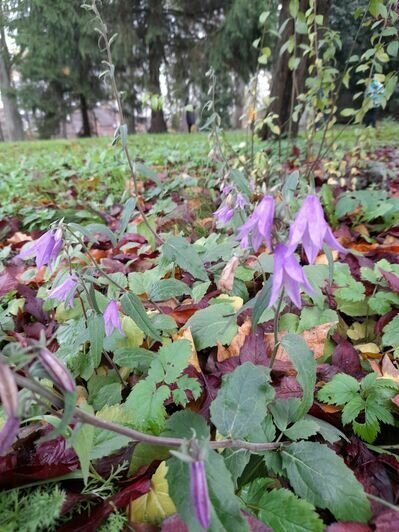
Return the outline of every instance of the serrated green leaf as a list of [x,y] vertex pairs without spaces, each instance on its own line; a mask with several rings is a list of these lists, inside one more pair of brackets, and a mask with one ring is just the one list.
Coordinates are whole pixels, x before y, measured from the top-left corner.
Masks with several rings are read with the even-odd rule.
[[148,297],[150,301],[165,301],[173,297],[178,297],[186,294],[190,294],[191,291],[187,284],[183,282],[176,279],[161,279],[163,280],[156,281],[151,285],[149,290]]
[[350,401],[346,403],[345,407],[343,409],[341,418],[344,425],[353,422],[362,411],[364,410],[365,404],[364,400],[362,399],[360,395],[355,395]]
[[198,311],[186,322],[186,327],[190,328],[197,350],[201,350],[207,347],[211,347],[216,345],[218,341],[224,344],[229,344],[233,338],[237,331],[236,316],[233,307],[227,303],[221,303],[216,305],[212,305],[204,309]]
[[323,522],[318,515],[313,505],[307,501],[299,498],[287,489],[276,489],[269,492],[264,493],[257,505],[260,509],[258,512],[258,518],[272,528],[273,532],[303,532],[308,531],[317,532],[321,532],[325,529]]
[[115,351],[113,359],[116,364],[121,367],[126,367],[130,369],[137,369],[145,374],[148,370],[155,356],[155,353],[146,349],[138,347],[132,348],[122,348]]
[[399,315],[396,316],[385,326],[383,331],[382,342],[384,346],[391,346],[395,347],[399,346]]
[[[95,427],[88,424],[78,424],[74,431],[70,441],[73,448],[78,456],[82,472],[84,483],[87,484],[90,462],[90,457],[94,442]],[[80,402],[79,408],[86,413],[93,414],[93,408],[85,402]]]
[[292,444],[281,451],[283,466],[291,485],[298,496],[302,497],[319,508],[326,508],[330,510],[337,520],[362,522],[367,523],[371,516],[370,507],[367,497],[361,485],[357,480],[352,472],[338,455],[328,447],[314,442],[300,442]]
[[166,422],[165,429],[162,434],[163,436],[172,437],[178,437],[190,439],[194,436],[198,439],[209,439],[210,435],[210,430],[204,417],[189,410],[182,410],[184,411],[175,412]]
[[166,414],[164,403],[170,396],[170,390],[165,384],[157,388],[156,384],[151,380],[146,380],[141,381],[135,385],[128,397],[125,404],[127,409],[131,415],[131,422],[138,430],[158,434],[163,430]]
[[319,426],[317,422],[313,420],[309,419],[301,419],[295,423],[289,428],[284,431],[285,436],[292,440],[296,440],[303,439],[305,440],[314,435],[319,431]]
[[270,374],[266,368],[256,366],[249,362],[238,367],[234,372],[223,377],[222,385],[215,400],[211,403],[211,420],[223,436],[240,439],[248,436],[263,420],[267,414],[266,405],[271,402],[275,393],[273,387],[269,384]]
[[201,282],[195,283],[193,287],[192,286],[192,291],[193,303],[197,303],[203,298],[211,284],[210,280],[205,282]]
[[319,400],[328,404],[343,405],[358,396],[360,385],[357,380],[349,375],[341,373],[334,376],[331,381],[324,385],[318,393]]
[[173,384],[180,375],[184,369],[188,366],[188,362],[191,355],[192,348],[190,342],[187,340],[178,340],[178,341],[162,346],[159,351],[157,356],[152,363],[148,373],[148,378],[157,383],[163,382],[169,385]]

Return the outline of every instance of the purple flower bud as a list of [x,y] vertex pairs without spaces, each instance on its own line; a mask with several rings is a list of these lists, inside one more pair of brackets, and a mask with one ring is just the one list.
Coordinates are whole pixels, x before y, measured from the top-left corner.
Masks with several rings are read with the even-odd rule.
[[117,329],[121,335],[124,335],[121,322],[119,316],[117,304],[115,300],[111,300],[105,309],[103,317],[104,317],[105,329],[106,336],[110,336],[115,329]]
[[341,246],[334,236],[330,228],[325,219],[323,209],[317,196],[313,195],[309,195],[304,201],[294,221],[291,225],[290,230],[288,246],[291,252],[294,252],[299,243],[302,243],[306,255],[310,264],[314,263],[319,252],[322,249],[323,243],[343,253],[347,253],[347,250]]
[[55,355],[47,349],[44,348],[39,351],[38,357],[41,364],[53,381],[59,388],[68,392],[75,392],[75,383],[69,371]]
[[22,251],[16,256],[23,259],[28,257],[35,256],[36,262],[36,266],[39,268],[44,265],[48,264],[51,269],[63,245],[62,232],[59,228],[58,230],[49,230],[29,246],[28,249]]
[[288,296],[295,305],[300,309],[302,305],[300,291],[303,287],[307,293],[312,294],[314,291],[296,258],[284,244],[279,244],[276,248],[274,258],[274,266],[272,282],[272,289],[270,301],[268,306],[271,307],[277,300],[283,287],[286,291]]
[[195,461],[190,464],[191,471],[190,480],[190,488],[192,504],[195,511],[195,514],[199,523],[204,529],[208,529],[210,525],[210,506],[204,461]]
[[272,249],[272,230],[275,208],[273,196],[265,196],[257,206],[244,224],[240,227],[237,238],[242,241],[240,244],[242,248],[247,248],[251,245],[256,253],[263,242],[267,244],[268,248]]
[[0,364],[0,397],[4,410],[7,415],[7,419],[3,428],[0,432],[0,456],[4,454],[11,446],[14,442],[18,432],[20,421],[17,415],[17,410],[18,392],[13,373],[9,367],[4,364]]
[[248,203],[247,199],[240,193],[237,193],[236,200],[236,204],[238,208],[243,209]]
[[66,306],[72,306],[74,296],[78,281],[78,277],[73,274],[67,277],[65,281],[58,286],[54,288],[50,291],[48,295],[48,299],[57,299],[61,301],[64,301]]

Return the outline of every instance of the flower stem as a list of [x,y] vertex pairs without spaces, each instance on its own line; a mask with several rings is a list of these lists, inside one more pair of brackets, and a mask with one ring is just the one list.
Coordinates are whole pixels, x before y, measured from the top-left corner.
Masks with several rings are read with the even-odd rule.
[[278,350],[280,344],[278,335],[279,323],[280,313],[283,300],[284,296],[284,288],[281,292],[277,305],[276,310],[274,317],[273,329],[274,339],[274,345],[270,360],[269,368],[272,369],[273,365],[275,361]]
[[[87,413],[75,407],[73,413],[76,420],[96,427],[114,432],[125,436],[136,442],[142,442],[172,448],[178,448],[187,440],[182,438],[173,438],[148,434],[120,425],[105,421],[93,415]],[[285,442],[272,443],[268,442],[255,443],[239,440],[227,440],[213,441],[209,442],[210,449],[237,448],[244,449],[255,452],[267,450],[274,450],[279,449],[285,446]],[[38,395],[48,400],[61,410],[64,405],[62,398],[48,389],[43,387],[39,383],[17,374],[15,374],[15,380],[19,387],[25,388]]]

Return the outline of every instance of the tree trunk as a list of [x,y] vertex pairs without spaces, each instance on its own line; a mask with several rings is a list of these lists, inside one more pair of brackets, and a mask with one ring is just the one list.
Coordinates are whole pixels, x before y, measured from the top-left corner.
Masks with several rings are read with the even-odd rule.
[[86,98],[84,94],[80,94],[80,106],[82,121],[82,127],[81,131],[79,135],[81,137],[91,137],[91,130],[88,109],[87,102]]
[[24,137],[22,121],[18,110],[17,103],[12,82],[11,76],[10,57],[6,42],[3,21],[3,17],[0,10],[0,22],[1,26],[0,33],[0,90],[4,109],[6,137],[12,141],[16,141],[23,140]]
[[[307,56],[303,57],[300,45],[307,42],[307,35],[297,34],[296,38],[297,56],[301,58],[299,65],[295,71],[290,70],[288,66],[289,59],[289,55],[287,51],[280,55],[280,49],[294,32],[294,22],[290,16],[289,11],[289,0],[283,0],[279,18],[279,28],[288,19],[290,20],[285,26],[275,49],[275,57],[272,78],[271,94],[270,95],[273,99],[268,112],[278,115],[276,122],[280,128],[281,134],[289,134],[294,137],[297,135],[299,127],[299,120],[295,122],[290,118],[297,102],[297,98],[304,90],[309,65]],[[317,13],[324,16],[324,23],[325,25],[332,0],[319,0],[317,3]],[[270,130],[266,125],[260,130],[260,136],[265,141],[271,134]],[[309,4],[308,0],[300,0],[299,7],[300,12],[304,12],[309,8]]]
[[[161,96],[160,77],[160,69],[164,53],[164,47],[161,36],[163,22],[162,19],[162,3],[158,0],[149,0],[149,9],[147,29],[147,35],[149,35],[148,44],[149,74],[149,79],[148,88],[150,93]],[[168,131],[164,117],[163,108],[160,109],[152,109],[151,116],[151,124],[149,130],[152,133],[162,133]]]

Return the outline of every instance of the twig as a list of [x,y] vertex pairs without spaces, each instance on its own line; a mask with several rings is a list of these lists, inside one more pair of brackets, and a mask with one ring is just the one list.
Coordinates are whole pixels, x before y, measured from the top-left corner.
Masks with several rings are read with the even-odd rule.
[[[186,440],[182,438],[172,438],[147,434],[141,432],[127,427],[103,420],[93,415],[87,413],[75,407],[73,413],[76,420],[103,429],[123,435],[129,438],[133,441],[152,444],[172,448],[179,448]],[[287,444],[284,442],[275,443],[265,442],[256,443],[239,440],[226,439],[218,441],[210,441],[209,445],[211,449],[237,448],[244,449],[254,452],[257,452],[280,449]],[[15,379],[19,387],[27,389],[34,393],[39,395],[52,402],[58,408],[63,408],[63,399],[51,391],[45,388],[36,382],[15,373]]]

